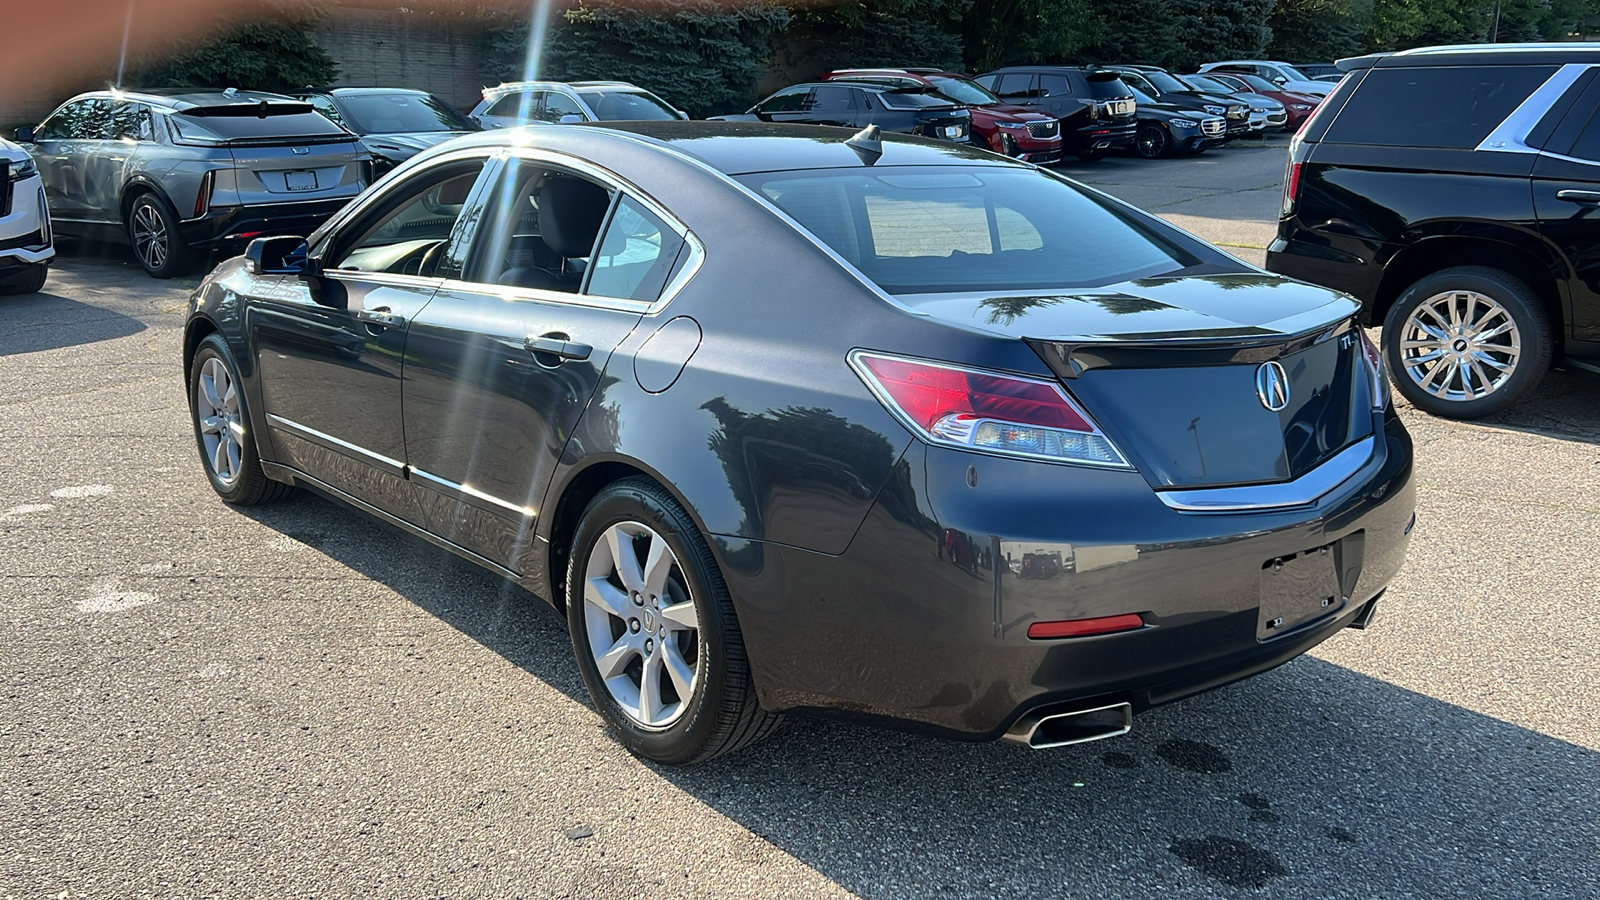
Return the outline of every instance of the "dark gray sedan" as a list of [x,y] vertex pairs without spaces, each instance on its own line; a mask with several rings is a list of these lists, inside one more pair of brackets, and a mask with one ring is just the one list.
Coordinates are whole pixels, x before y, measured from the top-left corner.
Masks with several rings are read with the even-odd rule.
[[129,243],[146,272],[161,279],[185,273],[204,251],[238,248],[259,235],[308,234],[371,182],[369,154],[352,133],[315,112],[310,105],[279,95],[248,91],[183,89],[170,91],[92,92],[71,99],[36,128],[19,128],[17,136],[37,161],[57,234]]
[[224,501],[248,506],[302,485],[343,501],[518,582],[566,613],[578,668],[601,712],[632,751],[669,764],[703,760],[761,738],[786,710],[827,710],[971,740],[1005,737],[1041,748],[1122,734],[1136,712],[1266,670],[1371,617],[1404,557],[1414,513],[1411,446],[1351,298],[1256,270],[1152,217],[1040,168],[956,144],[833,128],[752,123],[663,122],[497,131],[455,140],[413,157],[308,239],[264,239],[213,272],[194,295],[182,352],[202,469]]

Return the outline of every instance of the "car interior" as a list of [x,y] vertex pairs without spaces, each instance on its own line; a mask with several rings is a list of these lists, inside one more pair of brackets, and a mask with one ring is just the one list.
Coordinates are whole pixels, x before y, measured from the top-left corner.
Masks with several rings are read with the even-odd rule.
[[509,229],[492,229],[481,262],[484,277],[479,280],[515,287],[574,293],[580,290],[586,266],[612,201],[611,191],[580,177],[537,169],[524,172],[508,208],[517,211],[514,217],[498,215],[493,218],[510,225]]

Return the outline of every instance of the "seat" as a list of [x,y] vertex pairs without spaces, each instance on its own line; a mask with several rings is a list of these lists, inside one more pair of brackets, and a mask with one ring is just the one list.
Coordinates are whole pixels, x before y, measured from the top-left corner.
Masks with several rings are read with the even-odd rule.
[[573,176],[555,175],[544,180],[539,189],[537,208],[539,239],[558,261],[559,271],[526,264],[511,265],[503,270],[497,280],[500,285],[573,293],[580,289],[584,270],[581,260],[590,255],[610,204],[610,195],[605,189],[591,182]]

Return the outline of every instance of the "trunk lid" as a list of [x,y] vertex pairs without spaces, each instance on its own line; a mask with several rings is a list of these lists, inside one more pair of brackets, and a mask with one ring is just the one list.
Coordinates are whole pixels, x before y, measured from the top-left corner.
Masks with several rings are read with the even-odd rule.
[[[1036,351],[1155,488],[1190,488],[1279,482],[1297,478],[1372,433],[1371,385],[1354,319],[1360,305],[1343,295],[1261,273],[1144,279],[1099,289],[1051,295],[924,295],[899,297],[920,311],[970,327],[1024,340]],[[1281,376],[1288,397],[1273,396],[1272,376]]]
[[290,142],[269,144],[264,142],[247,145],[234,144],[228,147],[236,165],[236,184],[241,204],[322,200],[356,196],[365,185],[364,161],[370,156],[362,145],[352,140],[343,143],[309,144]]

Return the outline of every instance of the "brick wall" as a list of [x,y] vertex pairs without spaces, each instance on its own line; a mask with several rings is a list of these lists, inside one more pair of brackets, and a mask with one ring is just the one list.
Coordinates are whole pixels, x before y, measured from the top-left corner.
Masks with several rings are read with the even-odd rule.
[[479,102],[485,81],[481,72],[485,26],[470,19],[395,10],[337,9],[314,30],[312,38],[338,62],[341,71],[335,86],[402,87],[430,91],[467,112]]

